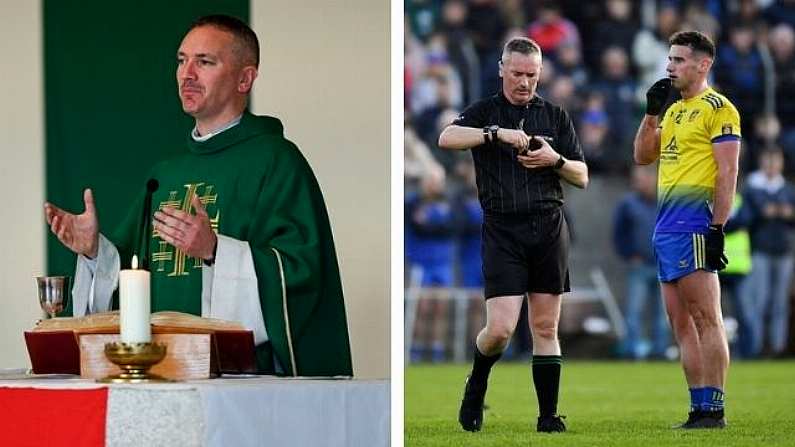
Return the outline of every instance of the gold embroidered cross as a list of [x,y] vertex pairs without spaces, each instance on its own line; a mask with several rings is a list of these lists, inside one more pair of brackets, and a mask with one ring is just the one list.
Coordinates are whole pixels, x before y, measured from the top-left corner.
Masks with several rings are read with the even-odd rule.
[[[171,277],[182,276],[186,276],[190,274],[189,268],[187,268],[189,258],[181,249],[177,249],[161,239],[158,241],[159,251],[153,253],[152,261],[158,263],[157,271],[165,271],[165,263],[168,261],[173,261],[173,270],[167,275]],[[161,210],[167,207],[177,208],[189,214],[192,207],[191,203],[194,196],[196,196],[199,188],[206,183],[189,183],[184,185],[185,189],[185,195],[181,201],[177,199],[178,191],[174,190],[169,192],[168,200],[164,201],[159,204],[159,209]],[[218,193],[213,193],[214,185],[207,185],[204,189],[203,194],[198,196],[203,206],[217,203]],[[210,219],[210,224],[213,231],[218,232],[220,217],[220,211],[216,210],[216,216]],[[197,269],[202,267],[202,260],[199,258],[193,258],[192,268]],[[153,229],[152,237],[159,239],[160,235],[157,231]]]

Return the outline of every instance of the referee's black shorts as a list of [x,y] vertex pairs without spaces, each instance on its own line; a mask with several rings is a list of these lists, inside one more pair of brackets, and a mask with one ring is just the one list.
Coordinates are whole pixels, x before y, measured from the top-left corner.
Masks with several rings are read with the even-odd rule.
[[559,294],[570,291],[568,264],[569,230],[561,208],[542,213],[530,215],[484,215],[482,252],[486,299],[499,296],[522,295],[526,293],[540,293]]

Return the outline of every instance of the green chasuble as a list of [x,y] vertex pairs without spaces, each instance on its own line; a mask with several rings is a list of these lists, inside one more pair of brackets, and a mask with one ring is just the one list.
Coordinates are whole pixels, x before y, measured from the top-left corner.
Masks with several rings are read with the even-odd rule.
[[[168,205],[188,212],[193,195],[199,196],[208,213],[213,229],[222,235],[248,242],[253,257],[261,306],[269,341],[257,347],[257,364],[263,373],[274,374],[274,354],[286,375],[319,376],[352,375],[350,348],[339,270],[325,204],[317,182],[307,162],[295,145],[284,138],[282,124],[277,118],[256,116],[245,111],[239,124],[203,142],[198,142],[188,137],[186,154],[160,163],[149,174],[161,184],[153,196],[150,214]],[[201,315],[202,260],[189,257],[161,239],[153,230],[149,236],[149,269],[152,275],[152,311],[172,310]],[[121,229],[109,238],[118,248],[123,269],[129,265],[138,237],[143,199],[143,194]]]

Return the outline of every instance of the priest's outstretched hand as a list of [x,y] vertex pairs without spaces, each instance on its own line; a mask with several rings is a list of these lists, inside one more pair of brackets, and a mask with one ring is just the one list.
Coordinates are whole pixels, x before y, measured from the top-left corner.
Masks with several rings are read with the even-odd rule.
[[82,214],[76,215],[63,210],[48,202],[44,204],[45,217],[50,229],[65,246],[74,252],[92,258],[97,257],[99,228],[97,214],[91,189],[85,189],[83,196],[85,209]]
[[211,226],[209,217],[198,196],[193,195],[191,203],[196,215],[175,208],[167,207],[154,213],[154,228],[158,231],[161,238],[175,247],[181,250],[189,256],[206,260],[214,260],[217,241],[217,237]]

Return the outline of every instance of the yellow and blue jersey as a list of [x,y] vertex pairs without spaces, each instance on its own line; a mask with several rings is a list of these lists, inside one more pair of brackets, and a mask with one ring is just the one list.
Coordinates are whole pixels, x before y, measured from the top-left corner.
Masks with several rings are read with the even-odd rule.
[[711,88],[707,88],[704,92],[691,98],[680,100],[671,105],[661,120],[661,140],[658,179],[658,212],[655,233],[670,232],[705,233],[712,218],[712,208],[717,170],[712,147],[713,143],[740,139],[740,119],[736,108],[728,99]]

